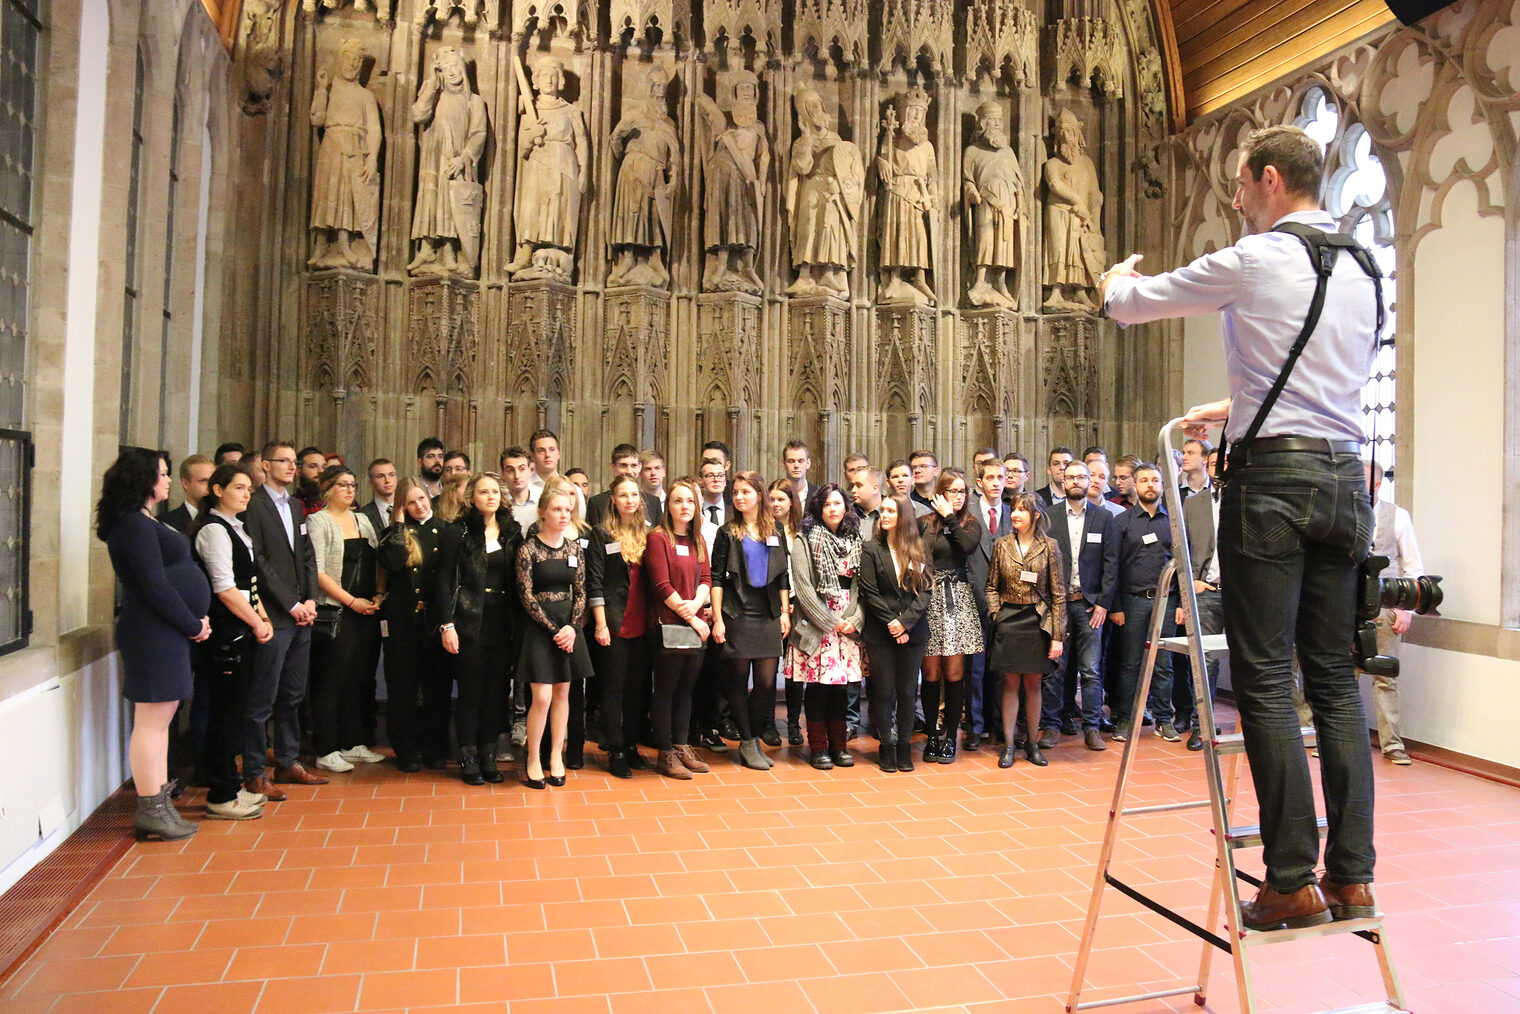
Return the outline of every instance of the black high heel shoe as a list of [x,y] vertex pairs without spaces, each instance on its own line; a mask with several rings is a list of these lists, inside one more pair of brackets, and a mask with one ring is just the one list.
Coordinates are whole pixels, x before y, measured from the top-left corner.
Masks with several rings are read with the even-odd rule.
[[1048,762],[1044,756],[1037,742],[1032,738],[1025,744],[1025,756],[1029,762],[1038,766],[1047,766]]
[[1001,753],[998,763],[998,767],[1004,769],[1011,768],[1016,763],[1016,745],[1010,740],[1004,747]]
[[545,789],[546,785],[546,779],[542,776],[536,779],[529,776],[525,766],[521,780],[523,785],[530,789],[539,790]]

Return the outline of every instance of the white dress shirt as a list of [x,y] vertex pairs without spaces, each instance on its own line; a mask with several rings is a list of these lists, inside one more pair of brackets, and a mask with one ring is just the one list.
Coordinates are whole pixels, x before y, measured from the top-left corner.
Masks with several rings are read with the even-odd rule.
[[[195,539],[195,549],[205,567],[214,595],[235,588],[231,541],[226,529],[220,525],[209,523],[201,528]],[[251,555],[253,551],[253,543],[240,519],[222,512],[219,508],[212,508],[211,514],[228,522]]]
[[282,490],[270,484],[266,483],[264,488],[273,501],[277,512],[284,526],[288,542],[293,550],[294,546],[295,525],[291,505],[291,497],[288,486]]
[[1065,501],[1066,518],[1071,559],[1071,568],[1068,584],[1069,592],[1077,597],[1081,597],[1079,557],[1083,544],[1083,531],[1085,524],[1085,512],[1090,506],[1085,497],[1077,501],[1081,506],[1073,510],[1071,499]]

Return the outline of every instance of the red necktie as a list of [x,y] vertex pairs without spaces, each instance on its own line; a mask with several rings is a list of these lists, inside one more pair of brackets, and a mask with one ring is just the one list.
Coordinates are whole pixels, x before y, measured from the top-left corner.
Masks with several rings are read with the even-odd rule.
[[997,530],[996,508],[989,508],[988,514],[989,520],[989,533],[995,535]]

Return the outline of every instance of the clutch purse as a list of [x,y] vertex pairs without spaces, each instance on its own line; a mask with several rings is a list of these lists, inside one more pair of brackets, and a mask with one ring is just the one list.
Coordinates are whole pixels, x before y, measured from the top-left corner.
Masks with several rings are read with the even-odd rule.
[[696,649],[702,647],[703,642],[694,629],[687,624],[670,624],[660,623],[662,646],[667,649]]

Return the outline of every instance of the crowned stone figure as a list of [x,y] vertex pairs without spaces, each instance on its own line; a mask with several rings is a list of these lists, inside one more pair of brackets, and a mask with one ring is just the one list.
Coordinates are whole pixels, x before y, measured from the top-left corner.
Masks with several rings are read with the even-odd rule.
[[703,241],[706,259],[701,289],[708,292],[737,291],[760,295],[765,287],[755,269],[764,202],[764,190],[771,159],[764,126],[758,119],[758,80],[752,72],[742,71],[734,74],[728,119],[717,102],[702,93],[696,98],[711,135],[704,162],[704,222]]
[[607,281],[609,285],[639,285],[662,288],[670,281],[663,254],[668,250],[671,234],[676,172],[682,150],[674,122],[666,112],[666,95],[670,74],[658,64],[649,72],[647,96],[633,103],[614,129],[610,139],[613,160],[621,159],[615,187],[608,243],[615,257]]
[[914,87],[898,97],[901,122],[890,104],[884,121],[877,161],[881,214],[879,303],[909,302],[933,305],[936,299],[926,277],[933,264],[931,225],[937,226],[938,192],[936,159],[925,122],[930,97],[922,88]]
[[1056,312],[1093,309],[1093,292],[1108,260],[1098,220],[1103,200],[1094,163],[1085,153],[1085,140],[1079,119],[1068,109],[1063,109],[1055,119],[1055,155],[1043,164],[1047,196],[1045,211],[1045,310]]
[[1009,144],[1001,104],[988,99],[976,108],[978,136],[965,150],[963,161],[963,198],[973,239],[972,252],[975,276],[966,298],[971,305],[1017,308],[1017,296],[1010,284],[1020,265],[1020,236],[1024,214],[1024,183],[1018,158]]

